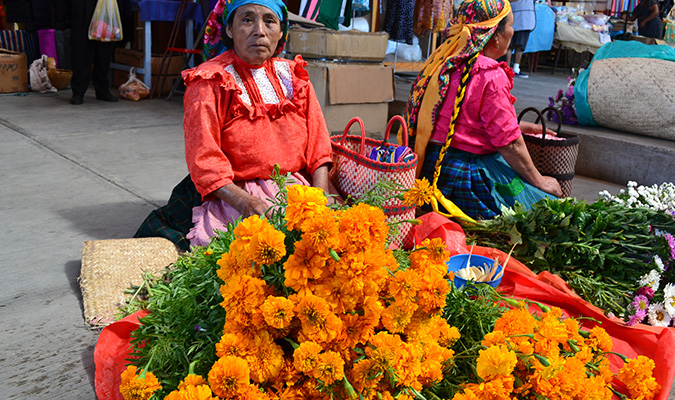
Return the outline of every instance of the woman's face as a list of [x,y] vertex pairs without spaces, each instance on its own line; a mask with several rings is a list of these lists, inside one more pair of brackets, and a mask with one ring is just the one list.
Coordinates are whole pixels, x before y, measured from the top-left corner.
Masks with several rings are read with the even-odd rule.
[[226,26],[226,33],[234,41],[234,49],[237,55],[249,64],[260,65],[273,56],[276,50],[279,41],[282,37],[281,24],[275,13],[268,8],[257,4],[247,4],[236,9],[232,23]]
[[514,33],[513,27],[514,19],[513,13],[511,11],[507,17],[505,28],[503,31],[495,33],[486,46],[483,52],[485,56],[496,60],[503,56],[507,53],[510,43]]

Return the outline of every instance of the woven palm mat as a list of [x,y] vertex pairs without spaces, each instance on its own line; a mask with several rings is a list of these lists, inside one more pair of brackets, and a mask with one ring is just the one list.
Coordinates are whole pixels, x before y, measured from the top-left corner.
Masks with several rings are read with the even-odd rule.
[[639,58],[613,58],[594,61],[591,66],[587,89],[588,103],[591,109],[593,118],[599,125],[631,133],[667,139],[675,140],[675,78],[675,62],[657,59]]
[[117,239],[90,241],[84,241],[81,270],[80,285],[83,298],[85,322],[93,328],[100,328],[112,323],[119,312],[119,307],[132,296],[124,293],[133,285],[140,286],[143,281],[143,275],[145,271],[158,275],[167,267],[176,261],[179,255],[177,248],[172,242],[164,238],[137,238],[133,239]]

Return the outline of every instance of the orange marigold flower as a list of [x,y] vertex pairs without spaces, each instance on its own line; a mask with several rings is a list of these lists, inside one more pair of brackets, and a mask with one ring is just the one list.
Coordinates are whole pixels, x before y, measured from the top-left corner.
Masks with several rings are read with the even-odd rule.
[[297,291],[307,288],[308,281],[321,278],[326,268],[326,263],[329,256],[321,253],[309,243],[302,240],[295,243],[295,251],[287,260],[284,264],[285,285]]
[[287,227],[289,230],[300,229],[304,221],[314,218],[315,213],[326,206],[327,200],[322,189],[300,185],[287,186],[287,196],[288,204],[286,210],[286,214],[285,218],[287,222]]
[[207,384],[207,380],[200,375],[190,374],[188,374],[188,375],[185,379],[180,382],[178,386],[178,390],[182,390],[188,386],[198,386]]
[[327,352],[319,354],[316,369],[314,375],[314,377],[322,382],[326,385],[330,385],[343,379],[344,375],[344,365],[345,363],[340,354],[334,351],[327,351]]
[[321,252],[327,252],[329,248],[335,249],[339,244],[339,226],[338,221],[334,212],[327,208],[325,208],[316,212],[313,218],[309,219],[302,225],[303,239]]
[[242,221],[235,227],[233,231],[234,235],[241,239],[241,244],[246,244],[250,242],[251,238],[257,234],[263,227],[265,223],[269,223],[265,220],[261,219],[259,215],[253,215],[246,218]]
[[251,258],[256,264],[263,265],[270,265],[279,260],[286,255],[285,239],[285,235],[272,227],[268,224],[251,239]]
[[590,336],[588,340],[590,347],[597,350],[604,352],[608,352],[612,351],[613,345],[612,339],[608,333],[604,329],[599,326],[594,326],[590,331]]
[[654,361],[647,357],[643,356],[639,356],[635,359],[630,359],[618,373],[617,378],[627,386],[631,398],[637,398],[647,400],[653,399],[659,392],[661,386],[652,375],[652,372],[655,367]]
[[414,309],[411,308],[410,305],[399,302],[394,302],[385,309],[381,315],[381,321],[384,327],[391,333],[403,333],[406,327],[411,321]]
[[397,271],[392,279],[390,279],[388,285],[389,295],[394,298],[394,300],[404,304],[415,304],[417,299],[417,295],[422,285],[422,281],[420,275],[417,271],[410,269]]
[[386,217],[382,209],[361,203],[344,211],[340,218],[340,228],[341,236],[346,239],[348,244],[360,249],[372,247],[384,247],[387,237],[389,229],[386,223]]
[[137,366],[130,365],[122,372],[121,377],[120,392],[125,400],[147,400],[158,390],[162,387],[160,383],[153,373],[144,371],[139,375],[135,373],[137,372]]
[[272,327],[278,329],[283,329],[289,326],[294,316],[293,308],[296,306],[292,301],[284,297],[269,296],[264,302],[261,307],[261,310],[267,324]]
[[293,354],[293,365],[300,371],[306,374],[311,375],[318,365],[319,355],[323,348],[318,344],[310,341],[307,341],[300,344],[298,348],[296,348]]
[[299,297],[298,304],[295,309],[296,314],[300,320],[302,325],[302,330],[300,333],[305,340],[311,340],[319,342],[326,342],[330,341],[338,335],[342,330],[341,321],[336,315],[332,313],[326,300],[320,297],[308,294]]
[[375,388],[382,379],[384,375],[382,370],[376,360],[370,359],[363,359],[355,364],[351,370],[351,374],[350,381],[358,392],[365,393],[370,391]]
[[[501,376],[489,381],[476,384],[467,384],[464,389],[464,395],[467,396],[467,392],[471,394],[467,397],[459,397],[459,399],[470,399],[493,400],[512,399],[513,386],[515,378],[512,376]],[[456,395],[453,399],[457,399]]]
[[479,350],[479,356],[477,360],[477,372],[480,377],[485,380],[490,380],[500,376],[509,376],[515,367],[518,361],[516,354],[503,345],[496,345],[484,350]]
[[250,371],[250,376],[251,380],[257,383],[262,383],[277,376],[283,367],[283,349],[277,344],[273,340],[270,334],[266,331],[262,331],[249,342],[251,349],[247,354],[246,358]]
[[205,384],[201,385],[195,386],[189,386],[180,391],[182,396],[179,398],[182,400],[214,400],[213,394],[211,388]]
[[265,281],[261,279],[248,276],[236,276],[226,285],[221,285],[220,290],[223,297],[221,304],[228,314],[233,311],[237,311],[241,312],[247,310],[258,307],[263,303],[266,298],[265,290],[267,286]]
[[222,334],[220,342],[215,345],[216,355],[220,358],[230,356],[245,357],[248,351],[248,339],[244,336],[229,332]]
[[446,304],[447,295],[450,291],[450,287],[447,281],[440,275],[429,274],[422,277],[420,289],[418,293],[418,299],[419,305],[425,312],[429,314],[437,312],[443,308]]
[[424,239],[421,246],[427,249],[421,250],[421,251],[426,253],[429,258],[430,259],[436,262],[444,263],[449,260],[451,254],[447,247],[446,243],[440,238],[432,238],[430,239]]
[[507,336],[501,331],[496,330],[485,335],[484,339],[481,341],[481,345],[488,347],[501,344],[504,345],[507,343]]
[[403,202],[408,206],[414,206],[412,205],[422,206],[429,203],[434,194],[433,188],[431,187],[429,181],[425,178],[420,179],[416,179],[413,187],[404,193]]
[[495,330],[503,331],[506,336],[526,334],[534,333],[535,323],[535,319],[526,308],[516,308],[504,312],[500,318],[499,317],[495,323],[494,331]]
[[248,364],[243,358],[232,356],[227,356],[218,359],[213,365],[208,375],[209,384],[213,393],[222,398],[230,399],[246,391],[250,383],[250,372]]

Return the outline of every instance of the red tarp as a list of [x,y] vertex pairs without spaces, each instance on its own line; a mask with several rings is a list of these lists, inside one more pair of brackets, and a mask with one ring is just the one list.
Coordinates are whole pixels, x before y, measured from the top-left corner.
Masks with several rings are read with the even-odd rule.
[[[520,262],[511,257],[498,290],[504,294],[561,308],[565,315],[573,317],[588,317],[598,321],[582,320],[584,328],[589,329],[599,323],[612,337],[614,345],[613,351],[631,358],[643,355],[653,359],[656,365],[654,375],[662,388],[656,400],[667,400],[675,374],[675,357],[672,352],[675,347],[675,328],[662,328],[639,324],[635,326],[627,326],[619,319],[610,319],[598,308],[585,301],[574,293],[564,280],[557,275],[546,272],[535,274]],[[123,400],[119,392],[120,376],[125,367],[128,354],[130,334],[138,325],[138,319],[146,315],[148,311],[140,311],[104,328],[99,337],[94,354],[96,368],[95,377],[96,394],[99,400]],[[415,240],[418,244],[425,238],[443,238],[453,255],[470,252],[465,244],[465,235],[460,225],[436,213],[429,213],[419,218],[423,223],[415,228]],[[476,246],[472,253],[506,261],[506,254],[499,250]],[[611,357],[612,370],[616,372],[624,363],[617,357]]]

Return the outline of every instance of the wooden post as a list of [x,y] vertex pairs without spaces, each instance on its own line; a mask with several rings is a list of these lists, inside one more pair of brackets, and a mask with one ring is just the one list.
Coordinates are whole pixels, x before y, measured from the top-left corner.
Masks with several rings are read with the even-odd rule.
[[372,0],[371,15],[371,32],[377,32],[379,27],[379,0]]

